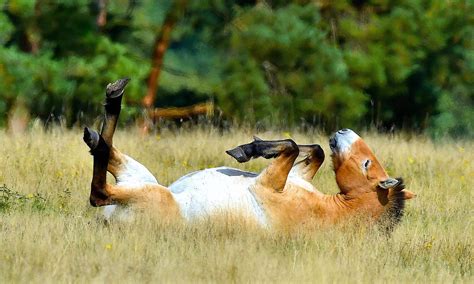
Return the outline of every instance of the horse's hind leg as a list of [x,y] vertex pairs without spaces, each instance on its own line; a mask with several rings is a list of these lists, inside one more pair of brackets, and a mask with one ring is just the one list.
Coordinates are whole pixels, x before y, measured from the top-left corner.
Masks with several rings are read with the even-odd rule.
[[110,147],[110,154],[109,158],[108,171],[116,178],[117,184],[137,185],[144,184],[159,184],[156,179],[147,168],[132,158],[122,153],[112,145],[113,136],[114,134],[121,109],[121,102],[124,92],[125,87],[129,81],[129,79],[121,79],[108,85],[106,89],[106,101],[104,105],[105,111],[105,116],[104,123],[102,127],[101,134],[105,141]]
[[91,183],[90,202],[92,206],[100,206],[109,205],[113,203],[106,191],[107,183],[107,169],[110,152],[110,148],[102,137],[96,132],[86,127],[84,131],[83,141],[89,146],[91,155],[93,156],[93,177]]
[[100,134],[110,148],[114,144],[112,143],[113,137],[121,110],[121,104],[125,88],[129,81],[128,77],[123,79],[120,79],[113,83],[108,84],[106,88],[106,100],[104,105],[105,111],[105,115],[104,120]]
[[302,160],[294,164],[292,168],[290,173],[300,177],[310,182],[324,161],[325,157],[324,152],[318,143],[313,145],[298,145],[300,153],[305,153],[306,157]]
[[146,184],[158,184],[157,180],[146,167],[137,161],[127,155],[124,154],[114,147],[111,148],[109,162],[107,170],[115,177],[117,184],[135,185]]
[[126,204],[130,203],[141,204],[148,204],[152,201],[156,201],[165,204],[174,204],[171,194],[167,188],[157,184],[145,184],[141,183],[135,184],[119,184],[115,185],[107,184],[106,177],[108,161],[110,154],[110,149],[105,140],[95,131],[85,128],[84,131],[84,141],[90,148],[94,159],[93,178],[91,184],[91,190],[90,203],[94,206],[102,206],[114,204]]
[[100,134],[87,128],[84,131],[84,140],[91,150],[91,153],[94,157],[94,169],[90,196],[91,204],[98,206],[110,204],[110,201],[105,191],[106,185],[106,173],[108,169],[114,175],[117,180],[117,184],[135,185],[146,184],[157,184],[156,180],[150,172],[142,165],[131,158],[121,153],[117,149],[113,147],[113,137],[117,124],[121,109],[121,103],[125,87],[130,79],[121,79],[108,85],[106,89],[106,100],[104,105],[105,111],[105,116],[102,128]]
[[105,116],[101,132],[100,134],[86,127],[84,131],[83,141],[90,147],[90,153],[94,156],[93,169],[93,176],[91,184],[90,203],[94,206],[99,206],[112,204],[105,191],[107,184],[106,180],[107,170],[111,152],[112,144],[112,140],[116,127],[121,108],[121,103],[125,87],[129,80],[127,79],[121,79],[108,85],[106,89]]
[[121,110],[121,103],[125,87],[130,80],[126,78],[107,85],[106,92],[106,100],[104,106],[105,111],[104,120],[100,134],[106,143],[110,148],[108,171],[116,178],[117,184],[137,185],[142,184],[158,184],[156,179],[146,167],[130,157],[120,152],[117,148],[113,147],[113,137]]
[[257,178],[256,185],[265,188],[269,188],[280,193],[284,189],[288,175],[293,165],[295,160],[298,156],[299,150],[297,145],[292,139],[272,141],[265,141],[257,139],[250,143],[242,145],[226,152],[238,161],[242,163],[248,161],[252,158],[263,157],[267,159],[274,158],[276,159],[271,162],[269,166],[262,171]]

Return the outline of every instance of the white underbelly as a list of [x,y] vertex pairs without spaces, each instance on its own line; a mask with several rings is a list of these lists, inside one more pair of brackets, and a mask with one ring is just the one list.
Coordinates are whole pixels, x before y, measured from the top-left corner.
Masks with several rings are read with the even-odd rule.
[[[168,187],[179,207],[182,217],[188,221],[195,220],[212,216],[216,214],[238,214],[243,217],[254,220],[264,227],[268,225],[266,215],[250,189],[255,181],[256,174],[225,167],[220,167],[194,172],[180,178]],[[133,207],[121,205],[109,205],[104,207],[103,214],[106,220],[116,219],[122,221],[133,221]],[[116,185],[129,186],[133,188],[146,183],[131,183],[127,181],[119,180]],[[154,184],[153,181],[148,184]]]
[[[116,186],[123,186],[131,188],[132,190],[136,190],[145,185],[150,184],[160,184],[157,180],[150,172],[147,168],[132,158],[124,154],[125,163],[124,161],[123,168],[119,173],[116,179]],[[103,213],[104,218],[108,221],[114,218],[123,221],[129,221],[133,220],[133,210],[130,206],[124,205],[110,205],[104,206]]]
[[267,219],[263,210],[249,188],[255,183],[255,174],[225,167],[217,168],[207,169],[189,174],[181,178],[169,186],[174,198],[178,204],[182,215],[188,221],[211,216],[215,214],[227,214],[225,213],[244,215],[241,217],[252,218],[263,226],[267,226]]

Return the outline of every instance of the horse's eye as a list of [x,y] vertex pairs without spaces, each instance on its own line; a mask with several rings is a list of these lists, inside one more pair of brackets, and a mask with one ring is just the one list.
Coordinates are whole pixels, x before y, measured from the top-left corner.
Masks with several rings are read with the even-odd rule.
[[370,160],[366,160],[363,164],[365,170],[366,168],[366,171],[369,167],[371,163],[371,161]]

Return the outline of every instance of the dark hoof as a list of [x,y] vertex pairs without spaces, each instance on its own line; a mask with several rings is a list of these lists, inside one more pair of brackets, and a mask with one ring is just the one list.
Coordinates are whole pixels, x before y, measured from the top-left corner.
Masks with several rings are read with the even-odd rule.
[[225,151],[228,154],[238,161],[240,163],[246,162],[250,160],[252,158],[248,156],[247,156],[243,149],[239,146],[233,149]]
[[298,145],[300,152],[305,154],[312,158],[314,158],[322,162],[325,158],[325,154],[324,151],[320,145],[316,144],[311,144],[313,145]]
[[99,143],[100,137],[99,139],[99,134],[93,130],[92,130],[87,127],[84,128],[84,133],[83,138],[84,142],[88,145],[88,147],[92,150],[96,149]]
[[118,116],[121,110],[121,105],[122,97],[124,93],[124,89],[130,79],[126,78],[122,79],[120,79],[117,81],[113,83],[108,84],[106,90],[106,100],[104,105],[105,107],[106,113],[109,115],[116,115]]
[[115,98],[119,97],[123,94],[125,86],[127,85],[130,80],[129,78],[122,78],[124,79],[120,79],[113,83],[109,83],[106,88],[106,94],[107,98]]
[[315,147],[314,151],[313,152],[313,156],[320,161],[324,161],[325,157],[325,155],[324,151],[320,145],[316,144]]

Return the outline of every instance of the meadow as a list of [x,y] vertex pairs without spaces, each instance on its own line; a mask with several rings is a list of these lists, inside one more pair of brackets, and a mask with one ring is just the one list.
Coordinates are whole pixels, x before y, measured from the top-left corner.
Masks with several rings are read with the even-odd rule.
[[[0,283],[99,283],[104,282],[127,283],[134,282],[252,282],[305,283],[309,282],[378,283],[473,283],[473,195],[470,180],[474,178],[474,142],[467,140],[443,140],[434,142],[423,136],[403,134],[397,135],[382,135],[369,132],[361,133],[389,173],[395,177],[403,176],[408,189],[416,193],[418,198],[408,201],[402,221],[389,237],[376,228],[361,226],[329,227],[291,232],[264,230],[242,221],[227,222],[221,219],[204,220],[191,224],[164,224],[143,216],[132,223],[113,223],[106,225],[101,218],[101,209],[91,207],[88,202],[93,161],[78,129],[70,130],[54,128],[47,131],[37,127],[25,134],[12,135],[4,131],[0,133]],[[299,143],[319,143],[326,152],[326,160],[313,182],[321,192],[338,193],[329,156],[328,137],[315,131],[280,132],[276,131],[255,132],[249,129],[233,129],[225,131],[203,126],[177,129],[163,129],[160,133],[142,137],[136,129],[118,130],[114,142],[117,147],[147,166],[162,184],[168,185],[184,174],[204,168],[224,165],[259,172],[269,161],[259,159],[240,165],[225,154],[225,150],[250,141],[254,134],[265,139],[290,137]]]

